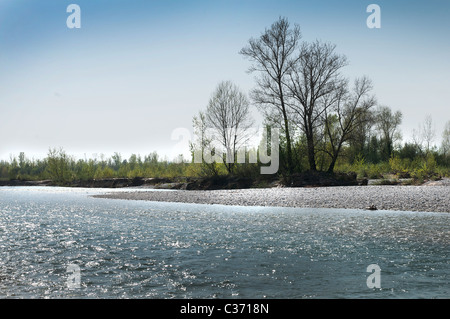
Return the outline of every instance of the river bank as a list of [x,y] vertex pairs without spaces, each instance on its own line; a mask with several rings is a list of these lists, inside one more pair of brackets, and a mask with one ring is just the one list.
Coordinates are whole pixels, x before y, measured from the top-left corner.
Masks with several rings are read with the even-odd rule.
[[370,182],[366,179],[357,179],[356,173],[337,173],[315,172],[306,172],[299,174],[294,174],[287,181],[285,178],[274,175],[262,175],[258,177],[230,176],[196,177],[152,178],[144,178],[140,177],[130,178],[112,178],[81,180],[74,180],[62,182],[55,182],[51,180],[0,180],[0,186],[53,186],[72,187],[95,188],[109,188],[142,187],[164,189],[201,190],[238,189],[285,187],[315,187],[338,186],[355,186],[368,185]]
[[136,191],[105,194],[93,196],[99,198],[169,202],[177,202],[203,204],[212,204],[246,206],[299,207],[356,209],[367,209],[371,206],[379,210],[409,211],[424,212],[450,212],[450,179],[419,186],[393,186],[389,185],[369,186],[306,187],[301,187],[227,190],[211,190],[207,191],[193,190],[189,191],[181,190],[166,192],[142,192]]
[[202,177],[195,178],[191,177],[159,178],[144,178],[140,177],[130,178],[112,178],[81,180],[75,180],[63,182],[54,182],[50,180],[35,181],[21,180],[16,180],[0,181],[0,186],[55,186],[72,187],[95,188],[113,188],[136,187],[143,187],[161,189],[202,190],[235,189],[262,188],[268,188],[280,186],[300,187],[321,186],[350,186],[368,184],[364,181],[357,180],[356,174],[330,174],[319,172],[312,173],[308,172],[292,176],[289,183],[275,175],[267,176],[267,175],[256,178],[237,176],[224,176]]

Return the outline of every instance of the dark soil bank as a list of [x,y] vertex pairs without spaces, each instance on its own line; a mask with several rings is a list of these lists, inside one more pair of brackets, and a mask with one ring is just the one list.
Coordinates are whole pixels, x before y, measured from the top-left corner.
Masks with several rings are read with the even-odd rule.
[[66,183],[54,183],[50,180],[40,181],[26,181],[20,180],[0,181],[0,186],[60,186],[73,187],[98,188],[148,187],[162,189],[201,190],[240,189],[283,186],[288,187],[313,187],[336,186],[347,186],[366,185],[368,181],[358,181],[355,174],[329,174],[316,172],[314,173],[306,172],[308,173],[298,174],[293,176],[288,180],[279,178],[275,176],[265,176],[255,179],[243,177],[231,176],[219,176],[203,178],[176,178],[172,179],[164,178],[124,178],[96,179],[84,181],[79,180]]

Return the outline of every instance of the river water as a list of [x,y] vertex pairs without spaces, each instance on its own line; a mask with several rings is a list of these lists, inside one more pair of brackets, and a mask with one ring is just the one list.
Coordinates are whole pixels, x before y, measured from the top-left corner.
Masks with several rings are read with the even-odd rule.
[[[246,207],[116,200],[92,198],[88,196],[112,190],[72,189],[53,187],[2,187],[0,191],[0,298],[277,298],[295,299],[302,298],[450,298],[450,215],[445,213],[430,213],[350,210]],[[369,265],[378,265],[379,271],[368,271]]]

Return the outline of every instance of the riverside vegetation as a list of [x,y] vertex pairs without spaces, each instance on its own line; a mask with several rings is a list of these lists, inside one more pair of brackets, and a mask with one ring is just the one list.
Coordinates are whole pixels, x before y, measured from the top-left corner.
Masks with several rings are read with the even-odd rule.
[[[37,181],[48,180],[53,185],[65,186],[88,185],[88,181],[111,179],[124,179],[149,178],[170,185],[171,182],[209,178],[216,181],[238,175],[242,179],[251,180],[243,187],[269,187],[274,181],[286,185],[282,170],[275,176],[262,176],[259,171],[260,163],[252,164],[237,164],[233,174],[229,174],[225,164],[215,163],[215,175],[208,175],[202,167],[204,164],[188,163],[181,161],[171,161],[159,158],[156,152],[143,157],[134,154],[125,160],[118,152],[108,158],[103,156],[87,159],[76,159],[68,154],[62,149],[51,149],[45,159],[28,159],[24,153],[20,153],[18,157],[14,156],[8,161],[0,161],[0,185],[13,185],[14,180],[19,184],[24,181]],[[377,155],[377,160],[367,159],[361,155],[352,156],[351,147],[347,147],[344,152],[345,156],[340,157],[335,169],[337,173],[349,174],[353,172],[358,179],[375,179],[381,184],[397,184],[401,183],[420,184],[428,180],[435,180],[445,177],[450,177],[450,154],[444,154],[438,150],[434,150],[427,153],[421,153],[418,147],[406,143],[400,148],[394,150],[390,158],[383,160]],[[373,150],[373,156],[381,150]],[[237,183],[238,188],[244,186]]]

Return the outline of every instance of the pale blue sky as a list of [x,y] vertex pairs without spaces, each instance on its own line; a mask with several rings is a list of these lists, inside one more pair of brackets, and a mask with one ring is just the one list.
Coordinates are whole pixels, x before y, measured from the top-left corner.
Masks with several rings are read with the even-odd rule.
[[[191,128],[192,117],[205,107],[214,88],[221,80],[231,80],[247,92],[254,87],[253,75],[245,73],[250,63],[237,53],[251,37],[256,37],[281,16],[287,17],[292,24],[300,24],[304,40],[318,39],[335,43],[339,52],[347,55],[350,62],[344,73],[351,78],[366,75],[374,81],[374,92],[380,102],[404,113],[403,134],[406,140],[427,114],[431,114],[439,137],[446,121],[450,120],[449,57],[450,1],[361,1],[239,0],[180,1],[46,0],[0,0],[0,159],[8,159],[10,154],[17,154],[22,151],[31,156],[45,156],[49,147],[64,147],[68,153],[80,156],[104,153],[107,157],[117,151],[126,156],[132,153],[147,154],[155,150],[162,154],[172,155],[177,142],[170,139],[175,128]],[[366,7],[373,2],[381,6],[382,29],[368,29]],[[66,8],[71,2],[81,6],[81,29],[68,29]]]

